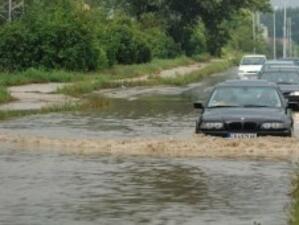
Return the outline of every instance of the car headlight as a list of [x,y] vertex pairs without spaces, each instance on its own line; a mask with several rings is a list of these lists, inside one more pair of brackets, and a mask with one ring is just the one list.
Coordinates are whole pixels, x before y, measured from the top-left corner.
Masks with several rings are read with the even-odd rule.
[[284,123],[276,122],[272,122],[274,123],[266,123],[262,124],[261,128],[267,130],[268,130],[275,129],[273,130],[279,129],[283,129],[284,127]]
[[203,122],[200,127],[202,128],[200,129],[205,129],[209,130],[214,129],[219,130],[223,128],[224,126],[225,125],[221,122]]
[[299,91],[294,91],[296,92],[293,92],[289,95],[292,96],[299,96]]

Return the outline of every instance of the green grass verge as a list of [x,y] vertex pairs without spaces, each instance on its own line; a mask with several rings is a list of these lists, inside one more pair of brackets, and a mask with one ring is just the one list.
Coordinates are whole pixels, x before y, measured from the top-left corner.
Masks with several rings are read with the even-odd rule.
[[93,80],[95,77],[98,78],[120,79],[135,77],[140,76],[146,74],[157,73],[163,70],[179,66],[195,63],[195,60],[184,56],[173,59],[155,59],[150,63],[134,65],[117,65],[111,68],[94,72],[71,72],[60,70],[53,70],[49,71],[38,69],[31,68],[23,72],[12,73],[0,72],[0,86],[6,87],[7,86],[12,86],[28,84],[33,83],[38,83],[59,82],[63,83],[81,81],[89,80]]
[[201,56],[201,59],[193,59],[183,56],[173,59],[155,59],[150,63],[134,65],[116,65],[111,68],[94,72],[71,72],[60,70],[53,70],[49,71],[32,68],[22,72],[10,73],[0,72],[0,104],[13,100],[6,88],[10,86],[14,86],[35,83],[43,83],[54,82],[65,83],[74,82],[75,84],[70,88],[66,88],[65,93],[75,96],[78,96],[83,93],[89,93],[96,89],[104,87],[108,87],[113,85],[113,80],[136,77],[141,75],[158,73],[163,70],[185,65],[189,65],[194,63],[199,60],[204,60],[208,56]]
[[2,103],[6,103],[11,101],[14,100],[13,98],[8,91],[6,87],[0,86],[0,104]]
[[74,97],[78,97],[92,92],[97,90],[111,88],[115,88],[125,86],[125,87],[144,86],[167,85],[177,86],[181,86],[200,81],[200,80],[209,75],[227,70],[234,65],[234,60],[230,59],[226,60],[219,60],[215,61],[203,68],[190,74],[182,76],[178,76],[173,78],[165,78],[153,77],[147,80],[124,81],[118,82],[114,79],[108,76],[96,77],[92,80],[87,80],[75,83],[71,85],[66,86],[59,91],[64,94],[69,95]]
[[224,61],[220,61],[214,62],[200,70],[193,72],[188,75],[184,76],[179,76],[172,78],[156,78],[160,82],[157,82],[164,85],[181,86],[186,85],[192,83],[197,82],[201,80],[205,77],[216,73],[222,72],[228,69],[234,65],[234,62],[230,60],[222,60]]
[[4,111],[0,110],[0,121],[27,116],[32,115],[42,114],[55,113],[71,112],[80,111],[80,112],[87,111],[94,111],[101,110],[106,107],[110,106],[110,102],[109,100],[97,95],[91,95],[78,102],[68,102],[64,104],[58,105],[54,105],[40,109],[36,110],[10,110]]
[[109,69],[101,71],[103,75],[104,74],[111,76],[112,75],[114,79],[120,79],[136,77],[149,74],[155,74],[160,72],[163,70],[169,69],[180,66],[184,66],[188,65],[193,64],[196,62],[200,61],[200,59],[195,59],[189,58],[185,56],[183,56],[173,59],[154,59],[152,62],[144,64],[130,65],[117,65]]

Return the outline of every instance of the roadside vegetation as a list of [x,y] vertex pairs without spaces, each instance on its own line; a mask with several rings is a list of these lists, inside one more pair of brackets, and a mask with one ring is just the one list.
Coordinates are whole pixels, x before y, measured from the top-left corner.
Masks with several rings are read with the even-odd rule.
[[209,75],[227,70],[235,64],[235,61],[232,59],[218,59],[217,61],[209,63],[203,68],[189,74],[185,75],[178,75],[173,77],[165,78],[157,76],[151,76],[147,79],[125,80],[117,80],[113,79],[109,76],[100,76],[93,79],[77,82],[70,85],[67,85],[58,92],[75,97],[77,97],[91,93],[97,90],[111,88],[126,87],[145,86],[166,85],[181,86],[200,81],[200,80]]
[[13,99],[9,93],[8,92],[6,88],[2,86],[0,86],[0,104],[3,103],[5,103],[13,100]]
[[0,121],[16,118],[21,117],[32,115],[43,114],[53,113],[64,112],[71,112],[78,111],[82,112],[87,111],[94,111],[101,110],[106,107],[110,106],[110,101],[100,96],[95,95],[91,95],[87,97],[89,98],[83,98],[81,101],[77,102],[67,102],[64,104],[54,105],[35,110],[0,110]]
[[[57,82],[72,83],[59,91],[72,96],[80,97],[84,94],[103,88],[126,86],[165,84],[170,85],[184,85],[198,80],[207,75],[227,69],[231,64],[231,60],[227,60],[227,56],[236,52],[250,51],[255,47],[262,53],[265,49],[266,43],[259,39],[253,44],[251,34],[251,11],[266,11],[270,9],[269,0],[242,0],[238,1],[198,0],[191,0],[186,3],[180,0],[120,0],[116,1],[106,0],[99,1],[95,0],[30,0],[25,2],[24,8],[17,13],[12,15],[12,21],[5,20],[5,12],[0,18],[0,104],[13,100],[5,88],[10,86],[37,83]],[[153,76],[147,80],[123,81],[130,78],[146,75],[156,74],[163,70],[179,66],[189,65],[198,62],[206,62],[213,58],[223,58],[222,62],[214,62],[203,69],[186,76],[171,78],[161,78]]]

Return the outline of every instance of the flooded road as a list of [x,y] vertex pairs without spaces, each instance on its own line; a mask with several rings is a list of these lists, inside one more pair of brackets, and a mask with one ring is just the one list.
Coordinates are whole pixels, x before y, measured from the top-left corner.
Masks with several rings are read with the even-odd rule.
[[213,86],[219,82],[227,79],[236,77],[236,70],[235,68],[222,74],[217,74],[206,79],[202,82],[184,87],[135,88],[131,89],[119,89],[108,92],[110,96],[117,93],[117,97],[121,96],[124,98],[116,98],[111,100],[111,106],[106,109],[96,112],[86,114],[82,113],[58,114],[36,115],[0,123],[0,133],[26,134],[51,137],[88,138],[118,138],[141,137],[165,137],[169,136],[182,137],[190,137],[194,132],[195,123],[198,113],[193,107],[192,102],[199,100],[203,100],[207,98]]
[[[290,200],[288,196],[294,165],[283,161],[241,160],[191,158],[131,156],[107,154],[74,152],[59,147],[64,142],[74,142],[91,138],[99,141],[125,139],[130,141],[136,138],[148,139],[165,138],[182,139],[192,137],[197,113],[192,107],[192,101],[204,100],[213,86],[220,81],[235,77],[235,69],[225,73],[207,78],[203,82],[185,87],[137,89],[133,90],[121,89],[105,92],[113,98],[109,107],[101,112],[39,115],[21,118],[0,123],[0,133],[5,134],[39,136],[60,139],[60,144],[52,143],[46,148],[24,144],[28,139],[15,140],[16,146],[2,144],[0,154],[0,225],[93,225],[97,224],[106,225],[219,225],[287,225]],[[208,151],[215,141],[211,139],[204,148]],[[226,147],[235,146],[235,143],[227,143]],[[133,141],[130,146],[132,148],[137,144]],[[94,143],[86,143],[91,148]],[[266,145],[260,142],[257,147]],[[197,139],[197,145],[203,144]],[[174,141],[171,146],[176,146]]]
[[1,180],[0,193],[0,224],[7,225],[59,225],[92,224],[115,225],[138,225],[142,224],[151,225],[208,225],[252,225],[256,224],[287,225],[290,181],[289,176],[292,166],[287,163],[275,163],[259,161],[250,161],[152,158],[142,157],[119,157],[100,155],[93,155],[85,156],[66,154],[58,151],[54,153],[46,150],[12,149],[8,147],[2,149],[0,155],[0,174]]

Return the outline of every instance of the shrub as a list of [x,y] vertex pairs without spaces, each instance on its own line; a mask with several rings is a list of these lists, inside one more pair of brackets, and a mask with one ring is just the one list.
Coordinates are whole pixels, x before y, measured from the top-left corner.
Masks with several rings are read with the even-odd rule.
[[178,56],[181,52],[180,48],[178,44],[174,42],[174,40],[164,32],[161,28],[155,27],[156,28],[152,28],[145,31],[144,39],[145,39],[152,50],[153,57],[162,58],[173,58]]
[[110,40],[113,42],[110,46],[110,50],[108,54],[110,64],[115,61],[121,64],[125,64],[144,63],[152,61],[152,53],[150,48],[146,42],[141,37],[141,33],[136,28],[129,25],[123,24],[116,24],[109,32]]
[[[96,40],[92,27],[86,22],[85,18],[79,17],[75,11],[76,9],[71,9],[75,12],[71,13],[62,6],[66,6],[62,3],[53,9],[49,8],[44,12],[38,12],[34,11],[32,14],[28,11],[28,16],[22,20],[5,25],[0,30],[0,69],[5,70],[23,70],[32,67],[42,67],[50,69],[85,70],[93,70],[107,66],[108,64],[106,53]],[[36,10],[37,6],[32,8]]]

